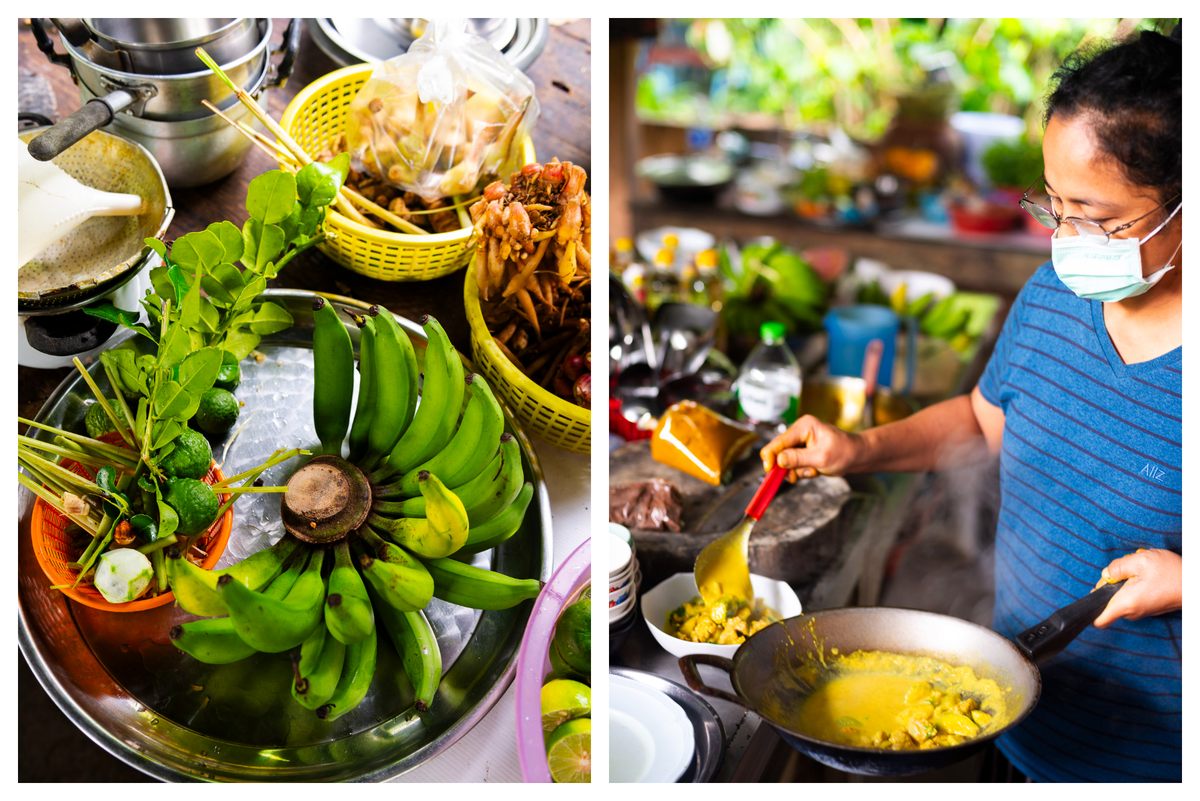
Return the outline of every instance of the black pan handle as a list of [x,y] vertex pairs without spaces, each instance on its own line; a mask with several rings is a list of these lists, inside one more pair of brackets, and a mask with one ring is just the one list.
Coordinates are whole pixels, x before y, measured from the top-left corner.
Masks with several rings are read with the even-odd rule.
[[46,30],[46,24],[41,18],[31,18],[31,26],[38,48],[47,58],[51,63],[68,66],[72,63],[69,55],[56,53],[54,42]]
[[300,43],[302,28],[302,18],[292,18],[285,30],[280,46],[273,53],[283,52],[283,56],[275,70],[274,74],[268,83],[273,87],[283,87],[292,73],[296,56]]
[[731,676],[733,668],[733,662],[729,658],[708,654],[689,654],[680,658],[678,663],[682,674],[688,685],[693,691],[732,702],[744,708],[748,708],[745,702],[736,694],[706,685],[700,676],[697,665],[702,664],[719,668]]
[[1102,585],[1084,597],[1053,613],[1045,620],[1022,632],[1015,639],[1019,649],[1030,659],[1036,663],[1049,658],[1060,652],[1097,618],[1124,582]]
[[88,135],[111,122],[116,113],[132,104],[137,97],[125,90],[117,90],[101,98],[93,98],[72,114],[29,142],[28,151],[38,161],[48,161],[54,158]]

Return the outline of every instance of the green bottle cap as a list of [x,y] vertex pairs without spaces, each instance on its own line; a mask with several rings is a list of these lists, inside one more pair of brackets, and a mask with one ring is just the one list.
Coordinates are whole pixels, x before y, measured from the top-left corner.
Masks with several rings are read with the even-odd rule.
[[785,339],[787,330],[785,324],[774,321],[766,321],[761,324],[760,331],[760,338],[769,344],[781,342]]

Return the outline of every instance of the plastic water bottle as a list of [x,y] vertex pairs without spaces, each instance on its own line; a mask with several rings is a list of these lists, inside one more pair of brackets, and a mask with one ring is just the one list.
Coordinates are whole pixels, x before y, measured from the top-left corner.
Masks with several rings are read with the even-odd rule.
[[757,426],[778,429],[797,419],[802,382],[800,367],[785,341],[786,327],[782,323],[769,321],[762,324],[760,330],[761,341],[752,351],[740,370],[736,385],[736,392],[740,415]]

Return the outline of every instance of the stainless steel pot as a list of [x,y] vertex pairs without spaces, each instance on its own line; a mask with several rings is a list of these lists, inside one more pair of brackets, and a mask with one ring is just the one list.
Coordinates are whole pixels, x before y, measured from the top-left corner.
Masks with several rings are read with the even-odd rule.
[[[32,26],[40,47],[51,61],[69,67],[85,102],[82,108],[31,143],[30,153],[43,160],[54,157],[96,128],[112,124],[120,133],[145,145],[158,159],[171,187],[198,186],[224,176],[236,168],[250,147],[247,140],[199,103],[206,98],[238,120],[248,115],[231,91],[210,71],[171,75],[138,75],[97,65],[63,36],[66,55],[58,54],[41,21],[35,19]],[[291,20],[280,47],[270,51],[272,28],[270,19],[258,19],[255,26],[262,36],[251,52],[221,67],[257,100],[270,87],[283,85],[290,75],[299,41],[299,19]],[[271,62],[270,54],[283,54],[278,63]]]
[[[907,775],[946,766],[972,755],[997,736],[1020,723],[1037,704],[1042,680],[1036,663],[1055,655],[1095,620],[1121,585],[1105,585],[1010,640],[987,628],[950,616],[915,610],[888,608],[844,608],[801,615],[773,624],[745,641],[731,659],[703,654],[688,655],[679,660],[680,669],[692,690],[741,705],[761,715],[792,748],[824,764],[851,773],[885,776]],[[797,679],[800,666],[811,666],[814,652],[819,648],[850,653],[859,649],[935,656],[953,664],[971,665],[979,675],[996,679],[1006,689],[1008,708],[1015,710],[1007,724],[958,746],[901,751],[853,747],[822,741],[792,727],[782,710],[797,708],[816,687]],[[728,674],[734,693],[706,685],[697,669],[702,664],[719,668]]]
[[[204,67],[195,54],[195,48],[202,47],[220,64],[236,61],[256,48],[261,38],[260,21],[252,18],[86,18],[82,19],[54,19],[61,31],[67,26],[82,27],[95,45],[92,51],[93,61],[110,65],[127,72],[142,74],[165,75],[199,72]],[[101,62],[95,57],[101,50],[111,59]],[[78,45],[78,39],[72,36],[74,44]]]

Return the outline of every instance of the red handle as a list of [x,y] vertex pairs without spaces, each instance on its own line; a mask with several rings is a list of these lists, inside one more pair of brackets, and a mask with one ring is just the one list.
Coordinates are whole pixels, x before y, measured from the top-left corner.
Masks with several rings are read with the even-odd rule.
[[882,340],[874,339],[869,342],[864,357],[862,374],[865,384],[865,394],[867,398],[872,397],[875,392],[884,344]]
[[785,468],[774,466],[758,489],[745,510],[745,515],[756,521],[760,519],[775,496],[788,472]]

